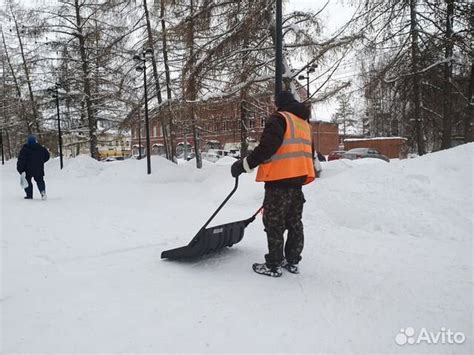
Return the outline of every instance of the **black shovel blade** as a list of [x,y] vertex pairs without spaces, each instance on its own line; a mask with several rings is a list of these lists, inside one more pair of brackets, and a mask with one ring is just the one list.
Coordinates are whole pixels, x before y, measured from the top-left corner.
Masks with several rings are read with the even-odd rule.
[[245,228],[248,223],[248,219],[240,221],[229,223],[200,230],[187,246],[172,249],[162,252],[161,258],[174,259],[199,257],[216,251],[225,247],[229,247],[241,241],[243,237]]

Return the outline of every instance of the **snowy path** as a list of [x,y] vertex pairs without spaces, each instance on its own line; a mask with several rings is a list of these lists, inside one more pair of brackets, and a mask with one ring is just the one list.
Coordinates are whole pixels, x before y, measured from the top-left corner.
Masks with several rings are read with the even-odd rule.
[[[392,162],[332,162],[324,165],[324,177],[306,188],[305,225],[306,244],[299,276],[285,274],[279,280],[253,274],[250,267],[253,262],[263,260],[266,244],[261,218],[248,227],[243,241],[232,248],[194,262],[160,261],[160,251],[187,244],[233,186],[227,164],[209,164],[200,172],[188,164],[176,166],[157,158],[153,162],[153,176],[145,176],[145,161],[99,163],[84,157],[66,161],[66,168],[60,173],[55,160],[47,164],[48,201],[24,201],[13,161],[1,167],[1,334],[1,353],[186,352],[242,353],[285,352],[368,353],[409,352],[472,353],[472,219],[473,215],[472,172],[474,144],[408,161]],[[263,186],[252,181],[254,176],[243,176],[239,190],[217,218],[216,223],[249,217],[261,204]],[[399,330],[409,326],[438,333],[441,327],[466,334],[465,344],[411,345],[398,346],[394,341]]]

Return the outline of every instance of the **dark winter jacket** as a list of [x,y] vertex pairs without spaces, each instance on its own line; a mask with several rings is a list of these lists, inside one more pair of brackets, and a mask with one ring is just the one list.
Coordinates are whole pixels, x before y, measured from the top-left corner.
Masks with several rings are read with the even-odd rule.
[[38,143],[32,144],[25,144],[20,151],[17,163],[17,170],[20,174],[26,172],[27,176],[37,177],[44,176],[44,163],[48,161],[50,157],[49,151]]
[[[267,121],[258,146],[248,155],[247,160],[248,165],[252,169],[256,167],[274,155],[281,145],[283,140],[286,129],[286,121],[284,117],[277,112],[274,112]],[[265,188],[270,188],[274,187],[281,188],[301,188],[301,187],[305,181],[305,177],[297,177],[293,178],[275,181],[265,183]],[[303,120],[309,120],[310,116],[310,111],[307,106],[299,102],[295,102],[287,106],[279,108],[279,111],[284,111],[292,113]]]

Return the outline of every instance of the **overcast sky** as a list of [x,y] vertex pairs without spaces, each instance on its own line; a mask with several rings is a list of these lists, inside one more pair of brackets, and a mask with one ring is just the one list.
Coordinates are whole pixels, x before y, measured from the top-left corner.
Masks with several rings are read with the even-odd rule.
[[[349,20],[355,11],[355,8],[350,6],[350,0],[329,0],[329,3],[324,10],[321,17],[324,21],[324,29],[323,36],[328,37]],[[305,10],[309,10],[316,11],[322,8],[326,4],[327,0],[284,0],[284,12],[290,12],[296,10],[304,11]],[[314,111],[316,119],[326,120],[326,121],[330,119],[335,109],[335,103],[329,103],[327,104],[319,104]],[[56,0],[20,0],[23,4],[27,4],[31,7],[39,7],[56,2]],[[341,72],[335,77],[347,76],[348,71],[343,68]],[[311,91],[316,89],[317,82],[313,84],[310,89]],[[5,6],[5,0],[0,0],[0,7]]]
[[[323,19],[323,37],[329,37],[346,23],[353,15],[356,8],[350,5],[348,0],[329,0],[328,4],[319,17]],[[317,11],[324,7],[327,1],[325,0],[289,0],[285,5],[284,12],[288,12],[296,10],[302,11],[307,10]],[[329,121],[336,108],[336,104],[333,102],[329,102],[325,104],[318,104],[313,110],[313,118],[320,120]],[[341,69],[336,73],[335,78],[342,78],[347,79],[347,75],[352,75],[356,72],[352,68],[348,68],[341,64]],[[311,93],[316,89],[317,82],[310,86]]]
[[[329,0],[329,2],[322,14],[328,30],[334,31],[350,19],[354,12],[355,8],[350,6],[348,0]],[[325,0],[290,0],[286,3],[284,11],[303,10],[311,10],[316,11],[324,7],[327,1]]]

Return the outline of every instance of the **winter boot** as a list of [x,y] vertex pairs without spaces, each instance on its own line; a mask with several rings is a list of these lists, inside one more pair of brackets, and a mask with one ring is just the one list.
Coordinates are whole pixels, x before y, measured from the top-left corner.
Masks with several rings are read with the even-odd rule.
[[33,197],[29,196],[25,196],[24,199],[33,199]]
[[282,275],[282,271],[280,266],[277,266],[273,268],[269,268],[266,264],[267,263],[254,263],[252,267],[254,271],[255,272],[259,274],[260,274],[273,277],[279,277]]
[[284,259],[281,265],[282,268],[284,268],[291,273],[295,274],[299,274],[299,271],[298,264],[293,264],[289,263],[286,259]]
[[47,198],[46,192],[45,191],[41,191],[41,196],[42,200],[46,200]]

